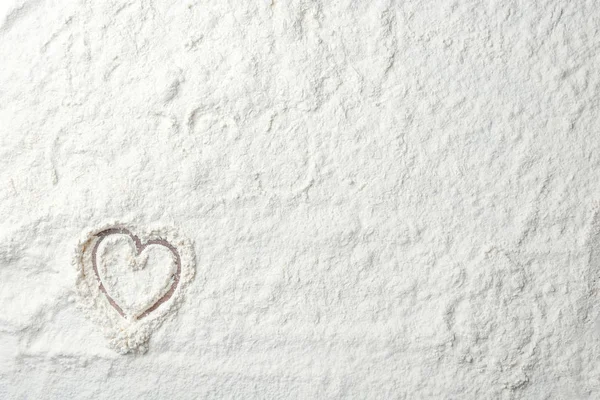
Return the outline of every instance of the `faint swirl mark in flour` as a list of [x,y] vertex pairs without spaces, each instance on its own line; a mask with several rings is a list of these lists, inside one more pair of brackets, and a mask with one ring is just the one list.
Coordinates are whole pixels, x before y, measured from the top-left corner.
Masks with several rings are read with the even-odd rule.
[[189,113],[186,124],[189,135],[186,139],[186,145],[190,150],[185,162],[186,167],[182,174],[182,181],[192,189],[200,191],[203,196],[219,201],[229,198],[234,198],[247,191],[250,176],[247,172],[246,157],[246,151],[240,138],[240,132],[235,119],[209,107],[195,107]]
[[318,152],[314,131],[310,130],[301,112],[285,109],[244,120],[244,130],[240,130],[235,118],[224,113],[219,108],[212,106],[198,106],[188,112],[187,123],[189,138],[194,150],[188,158],[191,165],[183,171],[182,178],[193,190],[202,189],[202,196],[219,200],[244,197],[253,192],[260,192],[279,197],[287,198],[296,196],[307,191],[313,184],[316,177]]
[[253,155],[249,162],[254,175],[254,179],[258,181],[261,191],[273,195],[284,198],[291,198],[306,192],[314,184],[317,167],[317,160],[319,152],[316,143],[315,132],[309,128],[307,121],[301,112],[287,109],[281,109],[270,114],[252,136],[247,139],[247,154]]
[[177,249],[164,239],[152,239],[143,244],[139,238],[128,230],[124,228],[110,228],[95,234],[99,238],[96,242],[92,251],[92,263],[94,272],[99,284],[99,288],[104,294],[111,305],[122,317],[127,318],[123,310],[109,294],[106,289],[98,271],[97,262],[97,256],[98,248],[105,238],[111,235],[118,234],[128,235],[134,242],[137,254],[135,255],[140,255],[148,245],[160,245],[165,247],[173,253],[177,269],[173,277],[173,281],[167,292],[149,307],[140,314],[136,319],[140,319],[145,317],[171,298],[179,283],[181,271],[181,259]]

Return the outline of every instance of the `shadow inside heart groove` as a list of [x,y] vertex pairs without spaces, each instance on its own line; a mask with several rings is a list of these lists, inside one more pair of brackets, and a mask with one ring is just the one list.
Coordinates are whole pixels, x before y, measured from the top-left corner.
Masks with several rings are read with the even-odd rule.
[[135,235],[125,228],[111,228],[102,231],[96,234],[98,238],[94,246],[92,253],[92,261],[94,272],[99,284],[99,288],[112,306],[123,318],[128,318],[123,309],[108,292],[98,270],[98,263],[97,258],[98,254],[98,250],[102,242],[111,235],[127,235],[134,242],[136,252],[135,256],[138,257],[149,245],[157,245],[164,246],[173,254],[175,262],[176,268],[175,274],[171,275],[172,282],[168,290],[157,300],[138,315],[135,319],[142,319],[158,308],[162,304],[170,299],[175,291],[179,283],[181,271],[181,258],[176,248],[167,241],[163,239],[152,239],[144,243]]

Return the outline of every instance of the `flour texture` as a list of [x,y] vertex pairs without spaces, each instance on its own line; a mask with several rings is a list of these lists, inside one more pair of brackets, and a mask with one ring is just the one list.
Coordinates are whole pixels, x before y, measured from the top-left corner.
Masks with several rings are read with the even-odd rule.
[[600,6],[593,0],[502,1],[498,0],[259,0],[255,1],[153,0],[5,0],[0,7],[0,399],[225,399],[600,399],[600,101]]

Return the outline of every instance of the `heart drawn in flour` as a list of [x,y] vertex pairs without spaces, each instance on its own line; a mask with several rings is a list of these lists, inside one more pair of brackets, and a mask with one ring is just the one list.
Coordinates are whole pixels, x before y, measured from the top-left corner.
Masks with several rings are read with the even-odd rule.
[[97,233],[98,239],[95,244],[92,253],[92,260],[94,272],[99,283],[99,288],[104,294],[109,302],[121,316],[139,319],[145,317],[171,298],[179,283],[181,271],[181,258],[176,248],[164,239],[152,239],[142,243],[138,237],[126,229],[122,228],[111,228]]
[[148,348],[147,344],[152,332],[180,307],[183,301],[184,290],[195,276],[195,253],[193,243],[172,227],[141,227],[136,225],[111,222],[85,232],[77,244],[73,262],[78,272],[76,283],[78,298],[82,309],[89,318],[100,326],[111,347],[121,354],[132,352],[145,352]]

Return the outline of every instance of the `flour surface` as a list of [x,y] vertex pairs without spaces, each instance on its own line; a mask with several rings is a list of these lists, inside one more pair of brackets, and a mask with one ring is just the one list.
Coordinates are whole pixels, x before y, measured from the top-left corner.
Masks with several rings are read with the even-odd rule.
[[[238,398],[561,399],[600,398],[600,5],[590,0],[496,1],[492,0],[326,1],[9,0],[0,2],[0,330],[0,399]],[[79,262],[89,233],[124,223],[145,241],[178,232],[190,267],[182,290],[132,327],[82,273]],[[99,267],[108,291],[131,321],[168,291],[176,269],[175,257],[163,248],[137,253],[127,237],[116,238]]]

